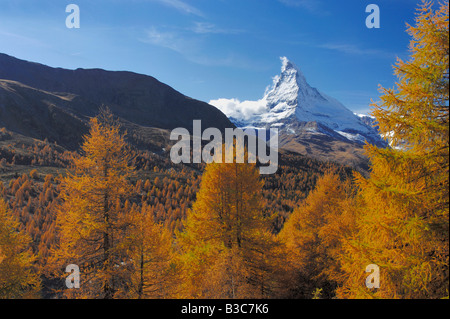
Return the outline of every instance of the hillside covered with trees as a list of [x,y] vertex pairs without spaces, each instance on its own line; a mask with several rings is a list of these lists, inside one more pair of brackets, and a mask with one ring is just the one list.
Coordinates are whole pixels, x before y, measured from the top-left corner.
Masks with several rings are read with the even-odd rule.
[[[29,138],[4,128],[0,129],[0,298],[131,298],[212,298],[448,298],[449,272],[449,59],[448,0],[435,10],[426,2],[419,7],[415,26],[408,26],[411,56],[408,61],[398,60],[394,68],[399,81],[394,88],[380,88],[381,100],[373,104],[373,113],[382,134],[388,136],[391,147],[383,148],[367,145],[366,151],[370,161],[370,174],[364,174],[334,163],[326,163],[282,150],[277,173],[262,177],[254,163],[173,164],[166,155],[136,147],[131,141],[140,138],[127,135],[123,126],[108,108],[90,120],[89,129],[78,151],[70,151],[54,143]],[[77,265],[80,270],[80,288],[68,289],[65,284],[67,265]],[[379,286],[367,285],[368,265],[379,267]]]

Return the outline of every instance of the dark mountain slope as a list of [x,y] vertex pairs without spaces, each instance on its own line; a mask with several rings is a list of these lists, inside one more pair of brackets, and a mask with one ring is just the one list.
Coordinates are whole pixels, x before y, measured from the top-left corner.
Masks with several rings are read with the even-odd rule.
[[[41,92],[33,99],[37,98],[36,103],[48,104],[47,99],[63,111],[83,118],[96,115],[101,105],[107,105],[113,113],[125,120],[143,126],[170,129],[178,127],[184,127],[190,130],[194,119],[202,119],[202,127],[215,127],[221,130],[225,128],[234,126],[223,113],[206,103],[187,97],[150,76],[122,71],[107,71],[100,69],[82,69],[72,70],[49,67],[41,64],[25,61],[0,53],[0,79],[15,81],[24,84],[23,88],[28,87]],[[0,107],[8,107],[7,101],[15,98],[8,94],[8,90],[3,90],[1,100],[3,101]],[[8,127],[15,123],[7,123]]]

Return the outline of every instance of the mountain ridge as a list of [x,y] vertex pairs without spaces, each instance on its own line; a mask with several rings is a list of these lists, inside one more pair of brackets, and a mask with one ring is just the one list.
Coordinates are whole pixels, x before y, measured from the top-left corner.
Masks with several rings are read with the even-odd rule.
[[223,113],[207,103],[190,98],[167,85],[150,76],[126,71],[110,71],[99,69],[80,69],[72,70],[60,68],[54,68],[41,64],[22,60],[0,53],[0,126],[37,139],[47,138],[71,150],[77,149],[82,139],[82,135],[86,133],[89,118],[97,115],[101,106],[107,106],[117,116],[132,129],[131,135],[143,133],[147,136],[150,127],[159,135],[162,129],[168,137],[172,128],[183,127],[192,132],[193,119],[202,119],[202,126],[215,127],[223,132],[226,127],[236,127]]
[[12,80],[37,89],[53,93],[68,93],[73,94],[82,99],[89,105],[84,107],[80,104],[73,111],[90,116],[94,116],[102,104],[107,106],[118,116],[137,124],[167,129],[172,129],[178,127],[183,127],[192,130],[192,119],[202,119],[206,125],[217,127],[222,131],[225,127],[235,127],[223,113],[213,108],[207,103],[190,98],[167,85],[150,76],[127,71],[109,71],[101,69],[83,69],[79,68],[75,70],[48,67],[42,64],[22,60],[0,53],[0,79]]

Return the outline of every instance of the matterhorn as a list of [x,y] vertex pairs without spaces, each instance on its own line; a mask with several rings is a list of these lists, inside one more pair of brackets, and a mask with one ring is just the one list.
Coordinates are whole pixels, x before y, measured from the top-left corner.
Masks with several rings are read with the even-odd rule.
[[[367,143],[383,147],[387,144],[378,133],[374,120],[368,121],[371,117],[358,115],[354,113],[338,101],[315,88],[310,86],[300,68],[285,57],[281,57],[281,73],[273,78],[273,82],[266,90],[262,98],[257,101],[246,101],[236,105],[236,110],[228,113],[221,107],[226,99],[215,100],[210,103],[221,109],[235,125],[241,128],[266,128],[275,127],[279,129],[279,145],[284,149],[325,160],[330,160],[357,167],[361,167],[366,160],[363,150],[363,145]],[[239,106],[252,105],[254,112],[240,112]]]

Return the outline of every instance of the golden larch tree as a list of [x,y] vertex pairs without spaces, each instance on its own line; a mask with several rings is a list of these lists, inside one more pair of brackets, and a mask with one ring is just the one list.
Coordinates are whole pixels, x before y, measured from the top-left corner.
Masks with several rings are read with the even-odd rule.
[[[370,179],[359,176],[357,180],[365,205],[358,221],[359,233],[347,246],[347,257],[342,266],[347,275],[345,282],[338,290],[338,296],[353,298],[434,298],[448,296],[449,274],[449,195],[448,191],[449,157],[449,32],[448,0],[435,9],[432,2],[424,1],[419,7],[414,26],[408,26],[407,31],[412,38],[410,44],[411,59],[406,62],[399,59],[395,67],[395,73],[399,79],[395,89],[381,88],[381,101],[373,104],[375,116],[382,134],[388,137],[391,147],[383,149],[367,145],[367,151],[371,161]],[[380,266],[380,287],[370,289],[365,286],[365,269],[370,263]]]
[[34,298],[38,298],[41,286],[39,275],[35,264],[36,256],[32,253],[31,246],[31,238],[27,234],[20,230],[19,223],[7,206],[4,200],[0,196],[0,299]]
[[350,180],[343,180],[337,171],[329,169],[318,180],[314,189],[300,206],[296,208],[284,225],[279,235],[280,239],[286,244],[289,280],[286,286],[286,296],[292,298],[312,298],[314,293],[320,291],[320,298],[333,298],[340,280],[341,268],[339,257],[343,252],[343,243],[356,230],[355,219],[357,201],[355,189]]
[[156,223],[154,219],[154,211],[144,202],[142,207],[134,206],[130,215],[130,228],[125,243],[128,248],[131,269],[129,282],[127,290],[127,297],[132,298],[141,299],[170,298],[174,296],[178,285],[178,270],[175,266],[175,262],[172,233],[162,224]]
[[269,231],[271,218],[264,216],[262,192],[263,181],[259,178],[259,173],[254,164],[236,163],[235,159],[233,163],[218,163],[214,162],[207,165],[203,174],[200,189],[193,207],[188,213],[184,226],[184,230],[178,234],[178,240],[182,254],[181,259],[184,266],[183,286],[181,290],[185,294],[181,297],[200,298],[231,298],[268,297],[274,287],[275,265],[277,261],[276,252],[277,245],[274,237]]
[[73,158],[73,169],[62,179],[60,196],[62,203],[57,216],[57,223],[59,234],[59,244],[54,253],[55,265],[59,266],[58,270],[64,269],[69,264],[75,264],[80,267],[81,277],[81,289],[66,289],[65,293],[72,297],[103,298],[113,298],[123,285],[124,278],[128,275],[127,266],[126,247],[122,244],[129,226],[124,209],[126,199],[130,196],[131,186],[129,180],[133,168],[129,165],[131,155],[120,126],[108,109],[103,109],[98,117],[90,119],[90,130],[81,147],[81,155]]

